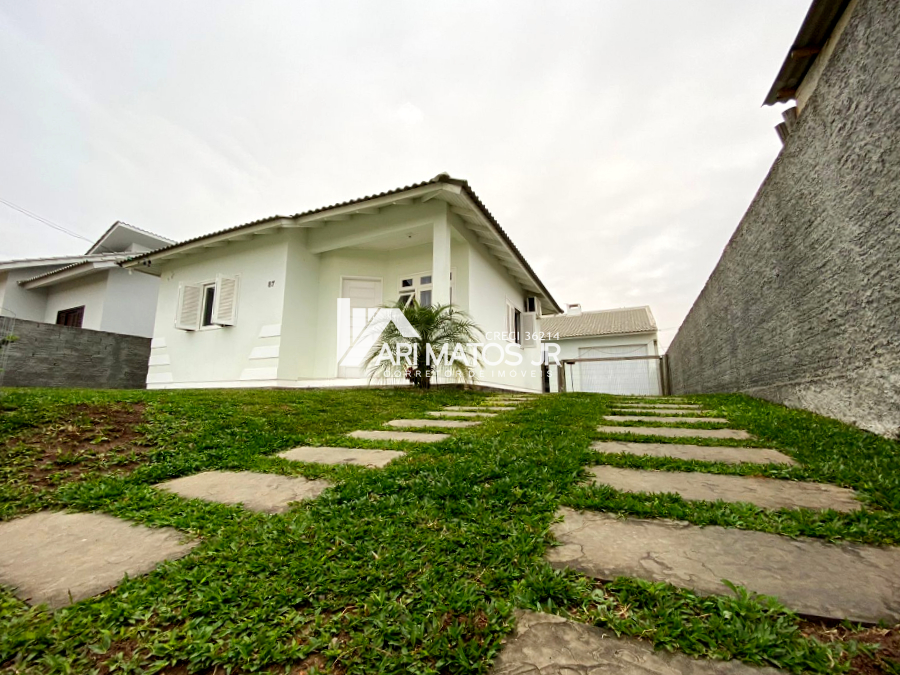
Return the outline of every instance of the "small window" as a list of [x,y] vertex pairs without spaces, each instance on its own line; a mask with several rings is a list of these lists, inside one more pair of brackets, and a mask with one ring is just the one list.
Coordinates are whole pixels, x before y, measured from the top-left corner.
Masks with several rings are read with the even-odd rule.
[[72,327],[81,328],[82,326],[85,306],[81,306],[79,307],[58,311],[57,315],[56,324]]
[[521,311],[513,305],[507,301],[506,331],[507,341],[522,345],[521,324],[522,319]]
[[411,293],[405,293],[400,295],[399,300],[402,304],[404,308],[410,305],[415,297],[415,295]]
[[419,304],[424,307],[425,306],[430,306],[432,303],[432,292],[429,288],[429,290],[421,290],[419,294]]
[[414,286],[413,279],[411,278],[407,278],[409,279],[403,279],[401,283],[401,287],[404,288],[410,288]]
[[[428,276],[424,276],[420,277],[420,284],[425,285],[430,284],[432,283],[432,279],[431,275],[426,275]],[[452,274],[451,277],[452,279]]]
[[215,301],[215,284],[208,284],[203,287],[203,305],[201,326],[206,327],[213,326],[213,312]]

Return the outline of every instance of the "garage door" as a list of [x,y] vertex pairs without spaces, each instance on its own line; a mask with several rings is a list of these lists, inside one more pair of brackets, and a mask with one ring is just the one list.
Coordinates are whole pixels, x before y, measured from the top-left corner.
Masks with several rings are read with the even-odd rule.
[[[575,384],[575,391],[581,391],[622,395],[659,395],[659,359],[647,359],[645,360],[629,360],[594,362],[583,362],[578,364],[578,380]],[[649,356],[648,345],[620,345],[618,346],[589,347],[579,348],[579,358],[605,358]]]

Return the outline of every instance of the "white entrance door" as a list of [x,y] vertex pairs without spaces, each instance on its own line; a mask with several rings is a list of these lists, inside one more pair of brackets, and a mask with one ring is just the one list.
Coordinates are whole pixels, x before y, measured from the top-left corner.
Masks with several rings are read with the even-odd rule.
[[[382,281],[374,279],[344,278],[342,282],[341,297],[349,299],[350,313],[349,322],[344,322],[341,329],[345,334],[339,336],[339,359],[352,347],[363,330],[378,309],[383,304],[382,287]],[[365,377],[365,366],[347,366],[339,364],[338,377],[345,378],[360,378]]]
[[[658,372],[658,360],[648,359],[646,360],[632,360],[589,362],[578,363],[580,379],[576,386],[577,391],[625,395],[659,395]],[[579,358],[606,358],[648,356],[648,345],[616,345],[618,346],[588,347],[579,349]]]

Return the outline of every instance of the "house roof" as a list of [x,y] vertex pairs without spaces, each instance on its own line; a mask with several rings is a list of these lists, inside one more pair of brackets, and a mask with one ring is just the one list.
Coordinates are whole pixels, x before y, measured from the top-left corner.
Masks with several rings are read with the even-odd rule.
[[175,241],[121,221],[115,221],[88,250],[86,254],[93,254],[103,252],[117,252],[122,251],[133,243],[151,250],[173,244]]
[[345,220],[367,209],[401,203],[411,203],[411,200],[439,198],[447,202],[452,212],[462,219],[475,235],[525,288],[540,296],[548,308],[556,312],[562,312],[561,308],[490,212],[465,180],[453,178],[443,172],[429,180],[371,195],[309,210],[290,216],[278,215],[223,229],[129,258],[121,264],[125,267],[135,267],[166,259],[193,249],[216,245],[231,238],[271,228],[312,226],[330,220]]
[[[120,221],[115,221],[91,247],[86,254],[19,259],[0,261],[0,271],[33,267],[54,267],[52,271],[41,273],[38,277],[47,276],[71,267],[89,263],[113,260],[120,261],[134,254],[125,250],[129,245],[136,244],[145,248],[151,248],[173,244],[172,240],[154,234]],[[19,282],[24,284],[30,279]]]
[[0,272],[15,269],[19,269],[33,267],[43,267],[54,266],[59,267],[81,262],[89,259],[100,258],[107,254],[93,255],[61,256],[36,258],[16,259],[4,261],[0,261]]
[[87,256],[70,264],[50,270],[29,278],[18,281],[18,284],[28,289],[47,286],[90,274],[100,270],[115,266],[128,257],[130,253],[113,253],[111,254],[99,254]]
[[851,0],[814,0],[780,70],[763,104],[770,105],[780,102],[786,102],[795,98],[797,89],[809,71]]
[[541,319],[541,331],[546,334],[559,335],[557,339],[651,332],[656,332],[657,326],[649,306],[583,312],[579,315],[563,315]]

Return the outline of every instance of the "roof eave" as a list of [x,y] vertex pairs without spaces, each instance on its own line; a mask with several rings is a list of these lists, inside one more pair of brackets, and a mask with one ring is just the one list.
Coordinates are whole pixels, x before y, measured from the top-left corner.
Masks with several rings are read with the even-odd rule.
[[466,181],[439,174],[435,179],[371,196],[290,216],[276,216],[233,227],[159,249],[131,257],[119,263],[123,268],[137,268],[152,273],[147,267],[152,266],[153,262],[164,260],[197,249],[219,246],[237,237],[242,238],[273,229],[307,227],[317,227],[330,220],[343,220],[363,209],[381,208],[411,200],[430,196],[449,188],[456,192],[462,190],[509,252],[513,255],[525,273],[550,303],[553,310],[559,313],[563,311],[525,259],[471,188]]
[[798,88],[815,61],[851,0],[814,0],[773,84],[764,101],[764,105],[771,105],[781,102],[787,102],[794,99]]

